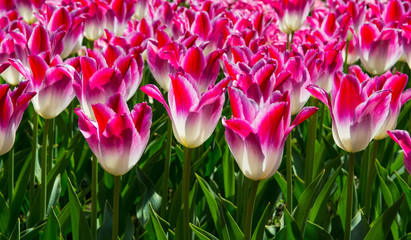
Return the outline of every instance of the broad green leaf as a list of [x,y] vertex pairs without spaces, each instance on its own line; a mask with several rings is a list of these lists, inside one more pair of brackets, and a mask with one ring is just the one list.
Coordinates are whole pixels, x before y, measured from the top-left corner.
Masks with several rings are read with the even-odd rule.
[[230,151],[228,147],[228,144],[225,144],[224,154],[222,160],[222,165],[224,181],[224,189],[225,197],[229,200],[233,201],[234,200],[235,192],[235,177],[234,164],[234,160],[231,155]]
[[205,198],[207,202],[217,231],[222,239],[230,239],[227,226],[225,224],[224,218],[219,216],[219,208],[218,203],[216,200],[217,197],[215,195],[211,190],[207,182],[199,176],[200,175],[195,174],[196,177],[204,194]]
[[156,193],[154,185],[149,177],[137,167],[136,168],[137,175],[139,182],[139,188],[145,188],[145,190],[140,200],[137,204],[137,217],[141,225],[145,225],[148,220],[150,216],[150,209],[149,205],[151,204],[154,209],[159,209],[161,205],[161,197],[160,195]]
[[8,231],[7,232],[11,233],[18,220],[22,205],[24,202],[24,197],[26,193],[30,174],[29,175],[30,167],[29,169],[30,161],[31,157],[29,155],[25,162],[23,167],[20,172],[18,179],[15,185],[15,189],[13,199],[11,203],[10,205],[9,203],[9,219],[7,227]]
[[312,222],[319,223],[322,217],[322,216],[318,214],[324,211],[328,211],[327,208],[327,204],[329,201],[330,195],[332,188],[335,184],[335,181],[341,170],[342,166],[343,165],[340,165],[333,174],[328,180],[324,187],[322,189],[320,193],[317,197],[309,213],[309,218]]
[[68,192],[70,205],[70,214],[72,230],[72,236],[74,240],[88,239],[92,239],[92,238],[89,227],[82,208],[69,178],[67,178],[67,179],[69,186]]
[[4,233],[6,230],[7,225],[9,217],[9,208],[7,203],[3,196],[3,195],[0,191],[0,232]]
[[264,232],[265,226],[270,216],[271,210],[272,208],[270,203],[268,203],[264,210],[263,214],[260,217],[253,234],[252,236],[252,240],[258,240],[263,239]]
[[324,229],[318,225],[309,221],[307,221],[307,224],[304,236],[304,240],[319,240],[317,239],[326,240],[333,240],[332,236]]
[[411,189],[408,185],[399,175],[395,170],[395,173],[397,177],[395,178],[397,182],[400,186],[402,190],[405,194],[405,197],[407,201],[409,207],[410,206],[411,208]]
[[407,233],[407,234],[400,238],[400,240],[410,240],[411,238],[411,233]]
[[34,226],[36,227],[26,229],[22,233],[21,231],[21,236],[20,240],[35,240],[39,239],[40,231],[43,229],[46,224],[46,222],[42,222],[44,223]]
[[287,183],[282,174],[277,171],[274,175],[274,177],[278,184],[284,197],[284,199],[287,199]]
[[359,210],[352,220],[351,223],[351,238],[354,239],[364,239],[370,228],[366,218],[363,213],[362,210]]
[[20,221],[18,220],[11,233],[9,240],[20,240]]
[[101,227],[98,229],[97,234],[97,239],[100,240],[109,240],[111,239],[112,231],[112,222],[113,214],[112,209],[108,201],[106,199],[105,204],[103,216],[103,221]]
[[365,240],[373,240],[386,239],[387,236],[390,231],[391,227],[391,226],[404,199],[404,195],[403,193],[397,202],[396,202],[390,207],[378,218],[371,224],[371,228],[364,239]]
[[[227,218],[226,223],[228,227],[231,240],[232,239],[243,239],[244,237],[244,235],[242,231],[230,213],[226,210],[225,212],[226,220]],[[220,208],[222,208],[222,205],[220,205]]]
[[56,205],[60,195],[61,191],[61,184],[60,186],[61,175],[59,174],[55,179],[55,181],[52,187],[50,192],[48,204],[47,209],[47,213],[49,214],[52,208]]
[[42,236],[42,239],[47,240],[60,239],[61,235],[60,227],[60,223],[59,223],[52,207],[49,213],[46,225],[44,232]]
[[149,204],[150,214],[151,219],[154,227],[156,238],[158,240],[166,240],[167,238],[167,237],[158,219],[158,217],[156,213],[154,211],[151,205],[152,204]]
[[217,238],[211,234],[204,230],[190,223],[190,227],[197,237],[201,240],[218,240],[218,238]]
[[302,236],[298,226],[296,222],[289,212],[287,208],[284,208],[285,227],[284,227],[276,234],[275,239],[281,240],[285,239],[302,240]]
[[311,183],[306,189],[299,200],[299,203],[295,211],[294,216],[295,221],[297,224],[301,232],[304,233],[305,229],[305,227],[309,212],[315,199],[317,193],[321,185],[324,174],[324,169]]

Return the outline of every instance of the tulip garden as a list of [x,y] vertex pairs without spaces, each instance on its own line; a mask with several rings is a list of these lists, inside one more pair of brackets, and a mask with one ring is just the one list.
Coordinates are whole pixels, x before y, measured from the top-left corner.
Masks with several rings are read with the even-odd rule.
[[411,97],[411,2],[407,0],[254,0],[175,0],[0,0],[0,239],[63,239],[86,240],[100,239],[253,240],[271,239],[348,240],[411,239],[411,104],[407,102]]

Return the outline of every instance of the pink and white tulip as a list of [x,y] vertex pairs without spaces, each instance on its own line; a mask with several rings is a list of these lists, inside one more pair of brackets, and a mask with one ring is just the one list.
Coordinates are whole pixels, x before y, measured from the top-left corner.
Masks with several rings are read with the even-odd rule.
[[379,75],[390,69],[396,63],[403,53],[403,50],[399,33],[399,30],[388,28],[382,29],[380,30],[374,23],[366,23],[360,28],[358,36],[356,40],[356,49],[361,61],[362,65],[370,74]]
[[281,31],[288,34],[296,31],[301,28],[310,12],[310,8],[314,1],[312,0],[282,0],[273,3],[276,11],[279,18],[279,27]]
[[178,142],[184,146],[190,148],[196,148],[206,141],[212,134],[220,118],[225,99],[224,95],[226,87],[229,81],[228,79],[223,80],[213,87],[210,87],[207,92],[201,93],[195,81],[190,75],[178,73],[175,75],[170,75],[171,80],[170,87],[168,94],[168,105],[160,91],[155,85],[147,85],[140,88],[143,92],[152,97],[164,105],[172,122],[173,130],[174,135]]
[[256,181],[267,179],[274,175],[280,165],[283,153],[284,144],[289,133],[292,129],[315,113],[319,109],[314,107],[305,107],[296,117],[292,124],[291,122],[290,103],[290,98],[287,92],[283,93],[275,91],[266,102],[259,104],[252,99],[247,97],[242,91],[233,87],[229,87],[229,94],[233,115],[231,119],[227,120],[224,117],[222,121],[226,129],[225,136],[229,147],[236,161],[244,175],[248,178]]
[[92,106],[96,121],[92,120],[80,108],[74,109],[79,118],[79,128],[96,157],[103,168],[112,175],[119,176],[123,175],[136,165],[136,164],[141,157],[149,140],[152,115],[152,109],[145,103],[136,104],[133,110],[130,112],[126,103],[120,94],[116,94],[111,97],[106,104],[99,103]]
[[15,139],[16,131],[21,121],[23,114],[29,103],[36,93],[27,91],[28,87],[28,81],[20,83],[18,87],[11,91],[8,84],[0,84],[0,108],[1,112],[0,123],[0,155],[7,153],[12,147],[14,143]]
[[391,90],[380,90],[375,92],[368,96],[363,84],[354,76],[350,75],[346,75],[340,72],[335,75],[334,80],[334,86],[331,92],[331,101],[325,90],[315,85],[311,85],[307,87],[308,91],[315,97],[321,101],[329,108],[332,119],[332,131],[334,140],[338,147],[348,152],[358,152],[363,150],[367,147],[369,143],[376,135],[383,124],[389,112],[391,97]]
[[408,132],[403,130],[395,130],[391,131],[388,131],[388,135],[398,144],[400,145],[404,152],[404,157],[403,162],[404,160],[404,165],[409,174],[411,174],[411,140],[410,136]]

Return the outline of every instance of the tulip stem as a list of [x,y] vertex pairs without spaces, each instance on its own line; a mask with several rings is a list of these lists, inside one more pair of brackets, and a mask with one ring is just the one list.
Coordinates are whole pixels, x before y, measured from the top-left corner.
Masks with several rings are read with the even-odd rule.
[[346,42],[345,56],[344,63],[344,72],[348,74],[348,60],[349,44],[350,40],[347,39]]
[[190,175],[191,159],[192,149],[190,148],[185,147],[184,149],[183,168],[183,180],[182,184],[183,188],[182,190],[183,206],[183,218],[184,238],[185,240],[189,240],[190,238],[189,216],[189,193],[190,179]]
[[35,181],[35,169],[37,158],[38,132],[38,117],[37,113],[33,110],[33,128],[32,145],[32,149],[30,167],[30,184],[29,197],[30,207],[32,207],[34,203],[34,199],[35,193],[34,195]]
[[112,236],[112,240],[117,240],[118,238],[118,233],[119,211],[119,207],[120,187],[120,176],[114,176],[114,186],[113,205],[113,219]]
[[251,239],[252,225],[253,212],[254,210],[255,199],[258,187],[259,181],[256,181],[252,180],[251,186],[251,190],[248,201],[247,211],[245,227],[244,234],[244,240],[249,240]]
[[8,185],[9,189],[9,199],[10,201],[9,203],[10,205],[14,194],[14,145],[9,152],[8,157],[8,171],[9,181]]
[[373,146],[372,149],[371,157],[370,161],[368,165],[368,170],[366,187],[365,192],[366,190],[364,209],[364,213],[366,218],[370,219],[371,196],[372,194],[372,187],[374,179],[374,170],[375,166],[376,154],[378,148],[379,140],[374,140]]
[[91,204],[91,231],[93,238],[93,239],[97,239],[97,206],[98,176],[98,162],[97,158],[94,154],[92,160],[92,175]]
[[47,205],[47,141],[49,129],[49,124],[50,126],[51,120],[49,119],[45,119],[44,123],[43,138],[42,142],[41,163],[41,197],[41,203],[40,207],[41,207],[40,215],[40,219],[45,219],[46,217]]
[[172,135],[172,124],[171,119],[168,119],[167,123],[166,150],[166,155],[164,169],[163,187],[162,196],[163,200],[162,198],[161,212],[162,216],[165,216],[168,200],[168,195],[169,187],[168,189],[169,183],[169,175],[170,167],[171,155]]
[[287,157],[286,161],[287,189],[287,207],[290,212],[292,212],[293,207],[292,198],[293,200],[292,191],[292,165],[291,146],[292,132],[290,132],[288,137],[286,141],[286,151]]
[[352,207],[352,202],[354,175],[355,155],[355,153],[349,153],[349,167],[348,171],[347,188],[346,210],[345,223],[345,227],[344,240],[350,240],[351,228]]
[[290,49],[290,45],[289,38],[290,40],[290,35],[288,32],[287,37],[286,47],[289,51]]
[[243,189],[242,193],[243,193],[242,199],[243,203],[243,210],[242,216],[241,227],[245,228],[246,217],[248,209],[247,208],[247,204],[249,200],[249,194],[250,184],[251,180],[250,180],[246,177],[244,177],[243,185]]
[[[309,120],[308,127],[307,140],[306,151],[306,155],[305,176],[305,186],[308,187],[312,180],[314,168],[315,150],[316,137],[317,129],[318,113],[314,113],[312,117]],[[313,98],[312,97],[310,101],[312,106],[318,106],[318,100]]]

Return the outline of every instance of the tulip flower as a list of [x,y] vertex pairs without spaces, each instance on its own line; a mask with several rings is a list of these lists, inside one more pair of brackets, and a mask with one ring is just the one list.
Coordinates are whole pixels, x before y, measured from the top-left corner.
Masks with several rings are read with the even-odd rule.
[[396,63],[403,53],[403,49],[401,45],[399,32],[395,29],[387,28],[380,30],[375,24],[371,23],[366,23],[360,28],[358,36],[356,40],[356,49],[361,61],[363,67],[370,73],[374,75],[379,75],[385,72],[391,68]]
[[79,108],[74,110],[79,117],[79,128],[85,137],[91,149],[98,159],[102,167],[111,174],[117,176],[123,175],[129,171],[138,161],[142,155],[149,139],[152,114],[151,108],[146,103],[142,103],[135,105],[134,109],[130,112],[124,98],[119,94],[112,95],[106,104],[99,103],[92,105],[93,111],[96,118],[96,122],[90,119],[83,110]]
[[45,1],[43,0],[15,0],[14,3],[19,13],[23,18],[24,21],[30,24],[34,23],[36,21],[36,17],[34,13],[43,5]]
[[369,143],[376,135],[383,124],[389,112],[391,97],[391,90],[380,90],[375,92],[368,96],[366,91],[355,76],[349,75],[338,72],[334,78],[334,87],[331,93],[331,102],[325,90],[315,85],[310,85],[306,88],[312,95],[320,100],[329,108],[332,119],[332,131],[334,140],[339,148],[351,153],[362,151],[367,147]]
[[111,31],[115,33],[118,36],[122,36],[127,26],[128,21],[130,20],[134,13],[135,7],[134,8],[135,2],[136,1],[130,0],[113,0],[112,2],[111,0],[110,8],[107,10],[106,15],[106,28]]
[[11,91],[8,84],[0,84],[0,107],[2,115],[0,119],[0,155],[7,153],[12,148],[15,139],[16,131],[21,121],[24,111],[27,107],[31,99],[35,96],[36,92],[27,92],[29,81],[25,81],[20,83],[18,87]]
[[313,0],[282,0],[273,3],[276,11],[279,18],[279,27],[282,32],[289,34],[298,30],[301,28],[310,12],[311,5],[313,4]]
[[88,40],[93,41],[94,41],[100,38],[103,34],[104,33],[105,19],[104,13],[105,11],[104,7],[97,3],[91,3],[87,8],[87,17],[84,23],[84,35]]
[[98,103],[106,103],[110,96],[119,93],[125,97],[126,95],[126,86],[121,73],[118,69],[104,67],[98,70],[96,61],[92,58],[88,57],[81,57],[80,61],[82,72],[82,78],[78,77],[74,78],[73,85],[75,93],[85,114],[91,118],[95,119],[94,113],[92,109],[92,105]]
[[388,114],[384,122],[375,136],[374,139],[379,140],[387,137],[387,130],[394,130],[396,125],[398,116],[400,112],[401,108],[411,97],[411,91],[409,90],[403,93],[403,91],[407,83],[408,77],[406,74],[397,73],[393,75],[389,70],[388,72],[379,77],[375,77],[369,80],[368,81],[365,86],[364,89],[367,93],[368,96],[375,92],[379,90],[390,90],[392,95]]
[[410,136],[408,132],[403,130],[394,130],[392,131],[388,131],[388,135],[398,144],[400,145],[404,152],[404,165],[407,171],[411,174],[411,140]]
[[247,97],[242,91],[234,87],[229,87],[229,96],[233,114],[232,118],[228,120],[222,118],[223,125],[226,129],[225,134],[228,145],[235,159],[245,176],[255,181],[267,179],[274,175],[280,165],[283,152],[284,144],[290,131],[317,111],[317,107],[306,107],[299,113],[291,125],[290,98],[288,92],[282,93],[278,91],[273,92],[269,99],[265,102],[258,104],[252,99]]
[[46,119],[50,119],[54,118],[67,108],[67,107],[74,98],[73,80],[77,74],[75,70],[72,66],[62,63],[61,59],[58,57],[51,62],[50,65],[42,58],[36,55],[30,55],[29,60],[30,70],[26,67],[18,60],[11,60],[11,63],[25,78],[30,79],[30,89],[36,91],[37,95],[32,100],[35,111],[41,116]]
[[223,105],[225,99],[224,95],[225,89],[229,81],[228,79],[223,80],[213,87],[209,88],[207,92],[201,93],[194,79],[188,74],[177,73],[176,75],[170,75],[171,80],[170,87],[168,94],[168,105],[166,102],[159,89],[154,85],[150,84],[142,87],[141,90],[148,95],[152,97],[164,105],[172,121],[173,131],[174,135],[179,143],[188,148],[195,148],[199,146],[209,138],[213,132],[221,115]]

